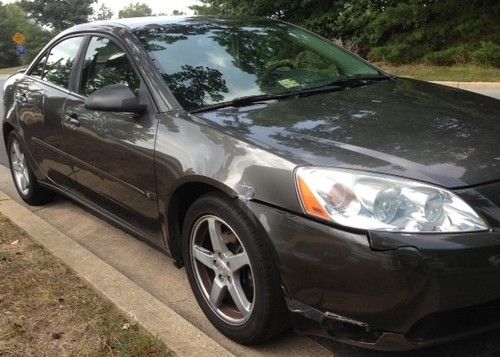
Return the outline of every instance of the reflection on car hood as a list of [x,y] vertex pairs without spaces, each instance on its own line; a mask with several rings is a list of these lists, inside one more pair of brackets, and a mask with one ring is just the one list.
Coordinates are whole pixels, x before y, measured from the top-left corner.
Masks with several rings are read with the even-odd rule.
[[301,164],[317,165],[359,169],[408,177],[448,187],[460,187],[479,184],[500,179],[500,101],[460,90],[407,79],[398,79],[374,83],[366,86],[307,97],[261,103],[239,108],[234,107],[198,114],[223,130]]

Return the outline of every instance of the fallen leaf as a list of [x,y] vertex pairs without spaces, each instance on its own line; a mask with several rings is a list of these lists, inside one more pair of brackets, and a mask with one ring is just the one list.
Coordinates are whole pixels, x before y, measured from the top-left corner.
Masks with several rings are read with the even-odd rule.
[[52,338],[57,340],[61,339],[63,334],[65,333],[63,332],[59,332],[55,333],[52,333]]
[[11,241],[10,245],[15,245],[19,243],[19,240],[16,240],[12,242]]

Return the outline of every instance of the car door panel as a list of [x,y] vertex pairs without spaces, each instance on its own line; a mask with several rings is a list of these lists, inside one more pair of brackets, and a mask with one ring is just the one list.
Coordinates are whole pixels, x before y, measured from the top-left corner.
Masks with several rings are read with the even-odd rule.
[[71,162],[66,154],[66,144],[62,124],[62,111],[69,92],[68,89],[73,65],[83,38],[79,36],[62,40],[47,52],[49,56],[42,56],[40,62],[36,64],[30,74],[25,76],[16,87],[17,111],[21,132],[26,141],[33,160],[42,171],[45,176],[59,185],[69,187],[75,178]]
[[[77,189],[84,196],[109,212],[135,226],[156,239],[160,239],[160,228],[158,216],[158,208],[155,194],[156,190],[154,167],[154,150],[157,126],[157,121],[153,114],[146,113],[138,117],[128,113],[104,112],[89,110],[84,107],[85,95],[69,94],[64,110],[64,125],[68,142],[68,151],[76,171]],[[114,73],[112,68],[101,68],[107,64],[101,63],[98,69],[94,57],[81,68],[85,76],[98,76],[99,71],[105,71],[104,75],[91,83],[84,94],[88,94],[102,86],[117,83],[123,75],[123,66],[120,66],[120,71]],[[113,57],[116,46],[110,49],[108,40],[100,43],[104,58]],[[144,102],[149,100],[146,94],[139,94]],[[95,41],[90,40],[89,49],[96,46]],[[138,93],[143,93],[144,88],[137,88]],[[131,84],[140,86],[139,80]]]

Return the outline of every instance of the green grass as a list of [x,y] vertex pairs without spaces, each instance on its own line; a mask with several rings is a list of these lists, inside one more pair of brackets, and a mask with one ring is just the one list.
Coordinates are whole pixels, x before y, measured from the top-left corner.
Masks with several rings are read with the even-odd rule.
[[0,68],[0,75],[10,75],[16,73],[19,69],[26,68],[26,66],[16,66],[18,67]]
[[436,66],[419,64],[413,65],[403,65],[397,66],[379,63],[378,66],[390,73],[395,75],[429,81],[448,81],[471,82],[500,82],[500,68],[490,67],[485,67],[473,65],[449,66]]

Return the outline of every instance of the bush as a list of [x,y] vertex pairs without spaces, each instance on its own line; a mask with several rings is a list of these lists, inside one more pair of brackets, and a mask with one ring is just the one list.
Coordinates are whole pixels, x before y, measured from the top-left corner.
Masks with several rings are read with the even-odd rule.
[[420,56],[414,50],[411,46],[404,44],[390,44],[390,45],[375,47],[371,49],[368,55],[368,58],[373,61],[381,62],[385,62],[398,65],[401,64],[413,62],[413,61]]
[[472,53],[471,57],[474,62],[481,65],[489,65],[491,66],[500,67],[500,45],[495,44],[491,41],[485,41],[487,42],[482,42],[481,47]]
[[469,63],[471,59],[471,55],[473,50],[473,47],[469,45],[460,45],[458,46],[450,47],[443,50],[428,53],[424,55],[422,59],[424,63],[428,64],[437,65],[452,65]]

